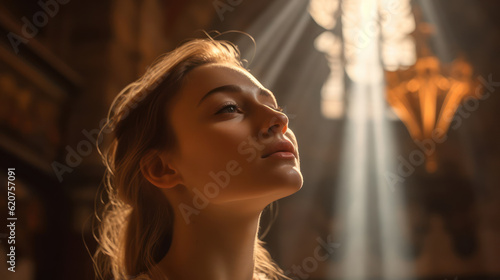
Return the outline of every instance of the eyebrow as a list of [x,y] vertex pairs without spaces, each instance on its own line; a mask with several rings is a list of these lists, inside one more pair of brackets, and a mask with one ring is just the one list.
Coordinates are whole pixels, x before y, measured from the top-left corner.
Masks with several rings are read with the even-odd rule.
[[[213,89],[208,92],[202,97],[198,103],[197,107],[207,98],[212,94],[221,92],[232,93],[242,92],[243,91],[241,87],[240,87],[236,85],[230,84],[228,85],[224,85]],[[259,92],[259,96],[265,96],[274,100],[273,96],[272,95],[268,90],[260,88]]]

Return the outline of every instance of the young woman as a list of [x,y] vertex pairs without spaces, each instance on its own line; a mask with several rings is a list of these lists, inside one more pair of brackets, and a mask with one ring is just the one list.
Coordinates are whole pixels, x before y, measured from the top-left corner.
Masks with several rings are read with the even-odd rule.
[[142,78],[126,87],[116,98],[111,107],[108,122],[102,132],[112,134],[111,143],[103,157],[107,170],[105,183],[108,201],[102,210],[98,236],[99,247],[95,254],[96,269],[99,279],[237,280],[268,279],[288,279],[274,262],[258,237],[260,215],[267,205],[299,190],[303,185],[296,138],[288,126],[288,118],[279,107],[273,94],[256,80],[242,65],[237,48],[230,43],[209,38],[189,41],[161,58]]

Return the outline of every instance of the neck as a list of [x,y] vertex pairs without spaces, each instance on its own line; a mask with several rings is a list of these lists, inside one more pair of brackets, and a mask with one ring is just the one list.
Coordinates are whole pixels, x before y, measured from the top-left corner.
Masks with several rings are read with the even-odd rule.
[[254,255],[254,250],[261,211],[252,211],[245,213],[230,210],[226,207],[215,206],[211,204],[195,215],[191,215],[189,222],[184,219],[180,212],[176,209],[172,243],[168,253],[158,265],[169,279],[176,280],[202,280],[252,280],[255,262]]

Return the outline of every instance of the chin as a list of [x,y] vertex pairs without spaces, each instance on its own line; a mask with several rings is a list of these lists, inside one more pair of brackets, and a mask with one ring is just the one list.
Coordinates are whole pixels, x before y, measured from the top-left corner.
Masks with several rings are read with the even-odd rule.
[[299,184],[288,185],[284,191],[284,196],[282,197],[286,197],[294,194],[299,191],[302,187],[302,182]]
[[288,174],[285,178],[281,178],[281,180],[275,184],[274,184],[268,187],[274,189],[273,193],[276,197],[274,200],[280,199],[291,195],[297,192],[302,188],[303,184],[303,179],[301,173],[294,173]]
[[[264,207],[272,202],[289,196],[295,193],[301,189],[303,184],[303,178],[301,173],[296,168],[285,171],[287,172],[278,172],[273,174],[267,173],[269,175],[265,177],[258,177],[258,180],[255,180],[256,176],[251,176],[244,178],[239,182],[234,182],[234,186],[239,186],[238,190],[229,187],[225,190],[232,192],[221,201],[241,201],[251,201],[253,206]],[[245,184],[238,184],[241,182],[247,183]]]

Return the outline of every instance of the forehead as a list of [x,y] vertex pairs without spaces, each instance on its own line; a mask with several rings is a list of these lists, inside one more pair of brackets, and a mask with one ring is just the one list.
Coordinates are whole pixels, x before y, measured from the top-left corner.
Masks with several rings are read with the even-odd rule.
[[215,88],[226,85],[236,85],[240,87],[244,90],[252,91],[259,90],[265,90],[264,86],[246,70],[241,67],[229,64],[212,63],[214,64],[205,64],[194,69],[186,75],[181,90],[183,93],[182,95],[188,94],[192,98],[197,98],[197,100],[209,91]]

